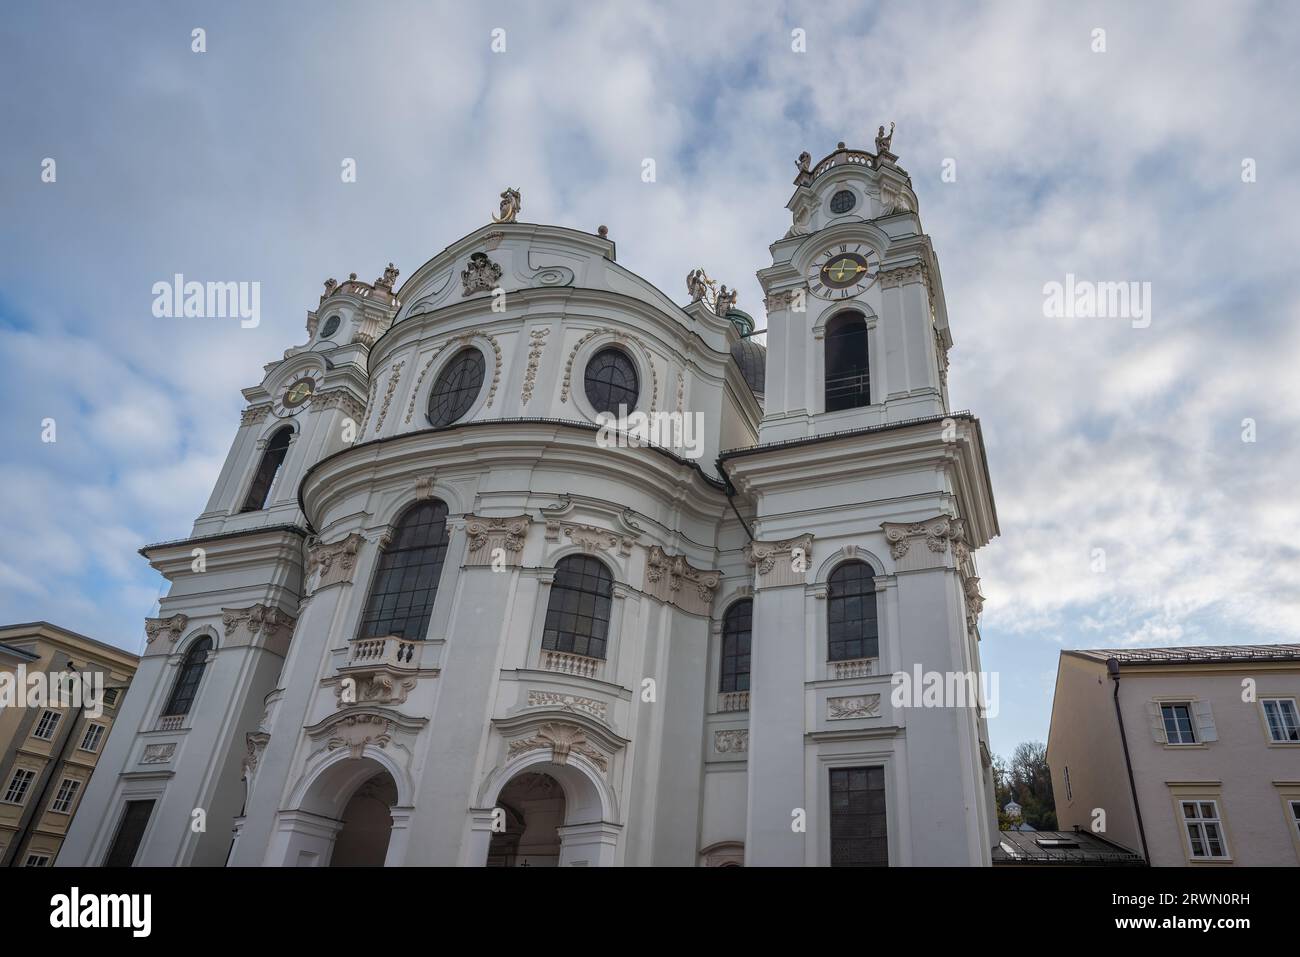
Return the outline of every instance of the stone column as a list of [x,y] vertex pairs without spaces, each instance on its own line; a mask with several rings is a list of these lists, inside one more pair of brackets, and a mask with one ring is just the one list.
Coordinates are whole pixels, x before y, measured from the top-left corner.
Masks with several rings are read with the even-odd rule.
[[755,569],[755,583],[751,667],[750,726],[748,741],[748,792],[746,864],[750,866],[800,866],[804,863],[806,834],[792,830],[793,813],[800,808],[810,820],[816,809],[808,808],[804,785],[805,680],[807,639],[804,612],[807,571],[812,554],[812,534],[774,542],[754,541],[745,547],[746,559]]

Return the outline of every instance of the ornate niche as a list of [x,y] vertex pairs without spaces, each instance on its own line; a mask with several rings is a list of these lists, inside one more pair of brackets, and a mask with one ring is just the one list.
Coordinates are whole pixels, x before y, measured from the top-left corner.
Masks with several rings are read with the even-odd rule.
[[635,540],[631,535],[610,531],[592,526],[547,519],[545,537],[547,542],[560,543],[566,540],[570,541],[592,555],[598,552],[616,552],[625,557],[630,555]]
[[467,547],[466,565],[478,566],[498,564],[498,560],[508,567],[516,567],[520,564],[530,521],[527,515],[507,517],[482,517],[466,515]]
[[485,252],[474,252],[470,257],[465,269],[460,273],[463,288],[462,297],[470,296],[476,292],[485,291],[490,292],[498,287],[502,274],[502,267],[490,259]]
[[264,648],[283,657],[287,654],[296,618],[277,608],[259,603],[246,608],[222,608],[226,644],[233,646],[247,645]]
[[743,552],[746,561],[755,568],[756,582],[757,587],[788,585],[802,585],[806,583],[808,567],[812,557],[813,534],[807,533],[797,537],[773,542],[753,541],[745,546]]
[[308,556],[306,575],[308,579],[319,572],[319,577],[314,585],[313,592],[332,585],[352,582],[356,566],[356,559],[364,538],[361,534],[353,532],[340,541],[327,544],[313,538],[308,544]]
[[[400,742],[404,739],[408,742],[428,723],[426,718],[409,718],[383,708],[371,708],[360,711],[337,713],[303,730],[313,742],[322,742],[312,754],[347,749],[355,759],[361,757],[367,745],[386,750],[393,746],[401,747]],[[402,747],[409,755],[411,749]]]
[[149,650],[168,654],[182,635],[189,621],[188,616],[179,613],[167,618],[145,618],[146,641],[148,646],[153,646],[156,639],[163,637],[166,641],[166,646],[162,645],[157,649]]
[[551,763],[565,765],[576,755],[580,755],[603,773],[608,773],[616,755],[629,742],[611,731],[600,722],[578,712],[542,713],[529,711],[503,719],[495,719],[494,724],[504,740],[506,762],[533,751],[546,751]]
[[663,602],[677,606],[688,612],[705,616],[711,613],[714,598],[722,577],[719,571],[694,568],[682,555],[670,556],[659,545],[651,545],[649,550],[646,568],[644,591]]
[[940,515],[923,521],[906,523],[882,522],[881,527],[890,546],[890,551],[899,571],[919,570],[944,566],[950,564],[959,568],[970,554],[965,541],[964,521],[945,515]]

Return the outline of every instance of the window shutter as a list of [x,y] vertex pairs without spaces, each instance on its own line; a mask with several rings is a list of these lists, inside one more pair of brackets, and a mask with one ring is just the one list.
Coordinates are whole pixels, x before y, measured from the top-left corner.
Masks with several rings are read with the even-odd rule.
[[1150,723],[1150,728],[1153,740],[1159,743],[1167,743],[1167,739],[1162,715],[1159,703],[1154,701],[1148,701],[1147,707]]
[[1202,742],[1210,742],[1217,741],[1217,731],[1209,702],[1201,701],[1196,701],[1191,703],[1197,729],[1198,740]]

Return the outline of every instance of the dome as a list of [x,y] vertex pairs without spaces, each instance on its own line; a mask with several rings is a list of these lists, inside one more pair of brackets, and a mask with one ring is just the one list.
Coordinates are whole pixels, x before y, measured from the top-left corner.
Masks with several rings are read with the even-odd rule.
[[763,396],[765,388],[766,348],[751,338],[742,338],[731,347],[731,354],[741,371],[752,392],[757,396]]

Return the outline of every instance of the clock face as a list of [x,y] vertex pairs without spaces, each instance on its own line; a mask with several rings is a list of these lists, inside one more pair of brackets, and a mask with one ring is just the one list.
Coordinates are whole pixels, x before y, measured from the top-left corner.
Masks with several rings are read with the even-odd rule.
[[823,299],[840,300],[856,297],[875,283],[879,270],[879,259],[869,245],[858,243],[842,243],[828,249],[816,257],[807,270],[809,288],[813,295]]
[[293,415],[301,410],[316,390],[322,375],[319,370],[311,370],[304,373],[297,379],[287,386],[273,405],[273,411],[277,416],[284,417]]

